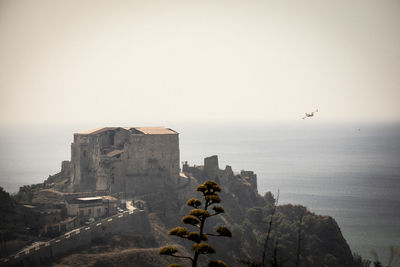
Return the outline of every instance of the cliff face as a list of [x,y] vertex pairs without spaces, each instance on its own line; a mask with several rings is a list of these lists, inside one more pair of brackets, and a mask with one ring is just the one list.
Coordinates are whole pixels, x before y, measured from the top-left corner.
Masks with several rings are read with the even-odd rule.
[[[225,212],[221,217],[209,221],[208,228],[220,224],[224,224],[231,228],[233,235],[232,239],[224,240],[217,238],[211,242],[217,249],[218,258],[223,259],[231,266],[244,266],[238,263],[238,259],[256,262],[260,262],[265,249],[267,263],[274,259],[284,266],[295,266],[297,258],[299,262],[298,266],[353,266],[353,259],[351,251],[336,222],[332,217],[316,215],[302,206],[288,205],[278,205],[272,220],[272,225],[267,244],[265,243],[275,204],[275,199],[269,191],[263,197],[257,193],[257,177],[252,171],[242,171],[238,174],[234,174],[231,167],[227,166],[223,171],[219,169],[217,156],[205,159],[204,166],[191,167],[186,163],[183,170],[187,176],[192,178],[195,183],[202,183],[208,177],[218,182],[223,187],[220,195]],[[175,225],[180,225],[178,216]],[[191,195],[196,197],[196,192]]]

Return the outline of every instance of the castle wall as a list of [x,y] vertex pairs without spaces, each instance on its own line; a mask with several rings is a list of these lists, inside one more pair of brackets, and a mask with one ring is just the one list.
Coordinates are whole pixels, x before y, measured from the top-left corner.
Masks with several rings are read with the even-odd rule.
[[206,157],[204,160],[204,173],[208,180],[218,180],[218,176],[220,171],[219,169],[218,158],[215,154],[214,156]]
[[230,191],[234,191],[232,188],[236,187],[238,183],[243,185],[243,183],[248,184],[251,190],[257,192],[257,175],[252,171],[248,171],[242,170],[239,175],[235,175],[231,167],[227,165],[224,170],[219,169],[218,162],[218,157],[214,155],[215,156],[206,157],[204,160],[204,166],[189,166],[187,162],[183,165],[183,172],[192,174],[203,182],[206,180],[214,180],[218,183],[224,188],[228,188]]
[[69,161],[62,161],[61,170],[61,172],[65,175],[71,175],[71,162]]
[[112,193],[121,192],[125,192],[126,190],[126,170],[125,163],[121,160],[115,160],[111,162],[109,167],[105,168],[105,170],[109,170],[109,175],[103,177],[104,181],[109,181],[111,192]]
[[135,134],[130,137],[129,143],[125,145],[125,150],[124,159],[126,159],[127,164],[127,175],[134,175],[146,172],[151,169],[161,168],[165,169],[173,176],[179,176],[179,142],[178,135],[153,135]]
[[129,130],[125,128],[104,128],[91,133],[74,134],[74,142],[71,146],[71,166],[73,190],[78,191],[108,190],[112,192],[121,192],[136,193],[141,191],[147,193],[148,191],[157,192],[164,183],[178,180],[180,170],[179,161],[179,138],[177,133],[170,130],[171,134],[146,134],[133,128]]

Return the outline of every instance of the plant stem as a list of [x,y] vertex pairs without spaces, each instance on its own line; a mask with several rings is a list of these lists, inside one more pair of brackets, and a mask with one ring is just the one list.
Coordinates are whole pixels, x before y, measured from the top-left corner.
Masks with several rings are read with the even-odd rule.
[[[206,218],[203,216],[200,223],[200,228],[199,232],[200,236],[199,241],[195,242],[197,243],[199,243],[201,242],[201,238],[203,234],[203,230]],[[192,267],[196,267],[197,266],[197,262],[199,254],[196,250],[195,253],[192,264]],[[206,200],[204,210],[208,210],[207,209],[209,205],[209,204],[208,200]]]
[[268,246],[268,243],[272,227],[273,220],[274,214],[275,214],[278,203],[279,197],[279,190],[278,188],[277,198],[274,204],[274,207],[272,212],[271,217],[269,224],[269,226],[266,239],[264,243],[263,255],[262,256],[262,267],[265,267],[265,259]]

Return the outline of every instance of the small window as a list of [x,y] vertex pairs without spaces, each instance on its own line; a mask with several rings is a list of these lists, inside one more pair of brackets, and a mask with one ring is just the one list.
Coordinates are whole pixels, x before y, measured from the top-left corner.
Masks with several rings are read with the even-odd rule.
[[84,210],[80,210],[79,213],[80,216],[84,216]]
[[88,210],[88,215],[91,215],[91,209]]

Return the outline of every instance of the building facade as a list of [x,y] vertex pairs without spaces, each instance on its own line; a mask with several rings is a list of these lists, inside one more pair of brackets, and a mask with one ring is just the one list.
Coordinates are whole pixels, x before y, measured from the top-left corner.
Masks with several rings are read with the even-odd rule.
[[67,215],[71,217],[75,216],[77,218],[80,224],[86,221],[91,218],[97,219],[100,218],[110,216],[117,213],[117,209],[119,206],[119,200],[111,196],[96,196],[94,197],[84,197],[70,198],[66,199],[66,203]]
[[72,191],[79,192],[101,190],[106,190],[111,193],[120,192],[137,195],[160,192],[164,189],[165,183],[173,183],[178,180],[180,171],[179,160],[179,134],[171,129],[163,127],[136,127],[132,128],[112,127],[107,127],[74,134],[74,141],[71,146],[71,161],[63,163],[63,170],[70,172]]

